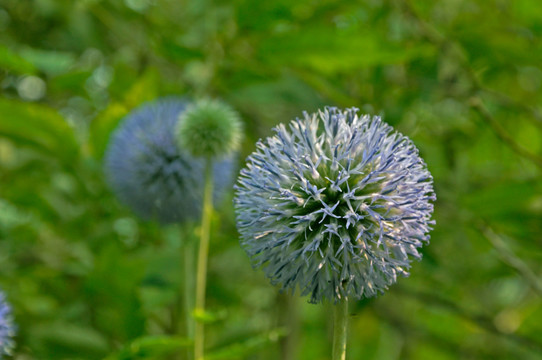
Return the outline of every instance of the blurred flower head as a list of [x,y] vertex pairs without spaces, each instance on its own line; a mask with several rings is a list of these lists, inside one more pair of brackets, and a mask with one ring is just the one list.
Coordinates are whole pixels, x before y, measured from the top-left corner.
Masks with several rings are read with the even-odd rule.
[[181,115],[181,120],[177,127],[176,136],[179,147],[191,154],[198,157],[221,157],[230,154],[239,147],[241,140],[242,130],[241,122],[238,115],[231,107],[224,103],[216,100],[202,100],[190,106]]
[[10,305],[6,302],[4,294],[0,291],[0,358],[2,358],[2,355],[11,355],[12,351],[14,347],[14,343],[13,338],[15,334],[15,327],[13,323],[12,311]]
[[277,134],[257,143],[257,150],[249,156],[238,180],[235,202],[238,228],[242,237],[241,244],[251,258],[255,266],[262,267],[272,283],[280,285],[283,290],[300,290],[301,295],[310,295],[310,302],[335,301],[345,298],[359,298],[375,296],[397,281],[397,275],[408,276],[411,260],[421,258],[418,248],[428,241],[433,207],[430,201],[435,200],[431,175],[412,142],[375,116],[358,116],[355,108],[345,110],[327,108],[322,111],[292,121],[288,127],[282,124],[274,128]]
[[[195,158],[185,151],[179,149],[175,141],[174,133],[180,117],[187,107],[187,103],[181,99],[167,98],[143,105],[126,116],[112,135],[105,157],[105,171],[108,182],[119,199],[133,210],[136,214],[145,219],[155,219],[162,223],[173,223],[196,217],[201,213],[203,186],[203,176],[204,166],[203,159]],[[231,156],[214,163],[215,199],[230,185],[233,173],[233,161]]]

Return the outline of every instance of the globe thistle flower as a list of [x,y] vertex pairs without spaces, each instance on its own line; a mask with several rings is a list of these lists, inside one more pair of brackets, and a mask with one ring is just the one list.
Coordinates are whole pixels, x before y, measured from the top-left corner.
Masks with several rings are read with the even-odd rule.
[[[179,149],[176,144],[174,134],[180,115],[187,109],[187,103],[181,100],[169,98],[145,104],[126,116],[113,134],[105,156],[105,171],[107,180],[118,198],[143,219],[155,219],[164,224],[176,222],[199,216],[202,204],[204,161],[193,157],[185,151]],[[233,171],[233,161],[231,156],[213,164],[216,185],[214,193],[215,200],[229,186]]]
[[231,107],[226,104],[216,100],[201,100],[188,108],[181,116],[176,132],[176,136],[179,147],[184,149],[193,155],[198,157],[213,158],[220,157],[227,155],[236,150],[240,145],[242,133],[242,126],[238,115]]
[[0,359],[4,355],[11,355],[14,347],[14,343],[13,338],[15,334],[15,327],[13,323],[12,311],[10,305],[6,302],[4,294],[0,291]]
[[262,267],[272,283],[280,285],[283,290],[300,290],[302,296],[310,294],[310,302],[317,303],[326,300],[335,302],[344,299],[370,297],[382,292],[397,280],[397,275],[408,276],[411,260],[421,258],[418,248],[428,242],[433,206],[430,201],[435,200],[431,176],[413,143],[376,116],[358,116],[355,108],[343,110],[332,107],[311,115],[304,113],[304,118],[293,120],[287,128],[283,123],[275,128],[275,135],[257,143],[257,150],[248,157],[246,167],[241,172],[236,189],[235,202],[238,228],[242,237],[241,243],[256,267]]

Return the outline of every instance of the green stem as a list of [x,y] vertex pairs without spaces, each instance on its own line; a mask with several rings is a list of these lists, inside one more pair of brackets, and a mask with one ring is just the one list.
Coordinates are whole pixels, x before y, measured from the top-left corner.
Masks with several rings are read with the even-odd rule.
[[203,211],[202,215],[200,239],[197,268],[196,287],[196,299],[195,310],[196,320],[194,346],[194,360],[203,360],[204,356],[204,324],[201,319],[205,312],[205,302],[207,263],[209,247],[210,231],[210,223],[212,212],[212,197],[213,189],[212,166],[212,161],[208,158],[205,165],[205,179],[203,203]]
[[345,360],[346,358],[347,329],[348,325],[348,303],[347,298],[335,304],[333,312],[334,316],[333,346],[332,353],[332,360]]

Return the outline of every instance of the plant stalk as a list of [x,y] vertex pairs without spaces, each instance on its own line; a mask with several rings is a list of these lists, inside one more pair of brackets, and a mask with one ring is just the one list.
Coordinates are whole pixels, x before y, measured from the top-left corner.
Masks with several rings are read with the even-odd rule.
[[345,299],[340,301],[334,305],[333,314],[334,322],[333,337],[332,360],[345,360],[346,358],[347,331],[348,325],[348,303],[347,299]]
[[207,264],[209,248],[210,232],[211,217],[213,209],[212,204],[213,183],[212,164],[211,159],[207,159],[205,166],[205,179],[203,203],[203,207],[198,258],[196,280],[196,294],[195,313],[196,319],[194,345],[194,360],[204,360],[204,324],[201,318],[205,313],[206,275],[207,277]]

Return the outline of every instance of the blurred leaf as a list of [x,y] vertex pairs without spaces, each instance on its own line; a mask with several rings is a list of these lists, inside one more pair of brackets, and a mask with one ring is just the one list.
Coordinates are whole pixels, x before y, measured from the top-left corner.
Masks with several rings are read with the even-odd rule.
[[34,74],[36,71],[36,69],[32,63],[28,61],[23,57],[17,54],[4,46],[0,45],[0,68],[6,69],[6,70],[21,74]]
[[528,205],[540,191],[538,184],[531,182],[523,182],[519,183],[505,182],[504,183],[496,184],[492,186],[482,188],[465,195],[462,200],[463,204],[476,215],[483,217],[489,216],[493,217],[502,216],[507,216],[511,211],[526,212],[530,211]]
[[118,103],[112,103],[92,121],[90,129],[90,150],[95,157],[100,158],[104,155],[110,135],[120,121],[128,112],[128,108],[122,104]]
[[203,52],[199,49],[194,49],[179,45],[175,42],[166,40],[159,44],[161,45],[157,50],[158,52],[163,54],[170,59],[180,62],[185,62],[189,60],[199,59],[203,59]]
[[144,102],[148,101],[153,100],[158,96],[158,87],[160,80],[160,75],[157,69],[151,67],[146,70],[142,75],[132,86],[126,93],[124,100],[124,104],[129,108],[132,108],[139,105]]
[[46,151],[66,161],[71,161],[76,157],[79,151],[72,129],[58,113],[52,109],[43,105],[32,103],[27,103],[14,100],[0,99],[0,112],[2,115],[0,118],[0,136],[8,137],[18,144],[31,146],[43,151]]
[[92,271],[85,279],[86,294],[94,299],[93,305],[102,308],[95,318],[96,323],[112,332],[122,342],[141,336],[145,330],[145,320],[142,313],[141,304],[137,295],[136,287],[141,283],[146,271],[146,259],[139,255],[124,253],[122,246],[116,242],[110,242],[107,246],[103,246],[95,258]]
[[52,78],[49,83],[49,89],[54,92],[69,91],[72,93],[77,94],[84,96],[86,92],[85,85],[86,80],[92,75],[92,71],[86,70],[82,71],[80,70],[59,75]]
[[124,99],[121,103],[117,102],[111,104],[91,122],[90,131],[90,148],[92,153],[95,157],[100,158],[104,155],[111,133],[115,129],[122,118],[135,107],[144,102],[154,100],[158,94],[158,82],[159,78],[156,70],[151,68],[144,73],[132,86],[127,92]]
[[326,29],[306,29],[302,32],[296,33],[288,33],[270,38],[262,42],[259,49],[261,60],[274,66],[281,65],[295,65],[309,68],[329,75],[337,72],[353,70],[369,66],[401,63],[417,57],[426,57],[434,55],[434,50],[431,46],[419,44],[406,48],[400,45],[385,41],[377,33],[369,32],[346,34]]
[[5,200],[0,197],[0,230],[4,229],[8,229],[25,223],[30,220],[30,216],[20,210],[12,204]]
[[263,334],[257,335],[237,343],[225,346],[208,352],[205,357],[207,360],[230,359],[245,359],[247,355],[252,353],[265,346],[278,341],[282,337],[286,336],[287,332],[285,329],[276,329]]
[[40,70],[49,75],[54,75],[63,73],[69,70],[75,63],[76,59],[74,54],[65,52],[36,49],[28,47],[22,49],[20,53],[23,58]]
[[118,353],[109,356],[104,360],[127,360],[136,359],[155,358],[155,356],[170,354],[181,349],[192,346],[192,340],[187,338],[170,336],[162,335],[164,336],[149,336],[140,338],[135,340],[121,349]]
[[89,327],[85,327],[66,322],[60,321],[53,323],[45,323],[37,325],[32,331],[35,340],[43,343],[43,346],[47,347],[49,353],[54,354],[57,352],[66,354],[70,353],[75,355],[88,352],[95,354],[102,354],[106,352],[108,348],[107,340],[99,333],[95,330]]
[[207,310],[195,309],[194,310],[192,314],[192,315],[198,322],[209,323],[217,322],[218,321],[223,320],[227,317],[227,313],[226,310],[224,310],[217,312],[212,312]]

